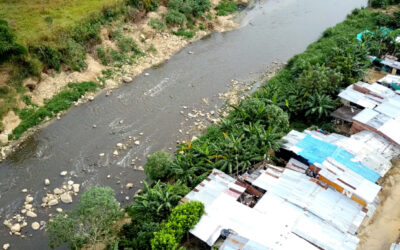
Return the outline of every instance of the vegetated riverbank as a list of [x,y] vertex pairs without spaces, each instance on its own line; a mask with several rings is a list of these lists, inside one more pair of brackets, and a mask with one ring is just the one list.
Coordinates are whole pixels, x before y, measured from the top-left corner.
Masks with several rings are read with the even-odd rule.
[[[268,81],[250,97],[235,105],[229,115],[216,125],[210,126],[204,134],[198,138],[179,145],[176,153],[173,158],[166,152],[157,152],[149,155],[145,167],[145,172],[154,183],[150,186],[146,185],[144,190],[134,197],[134,202],[127,210],[133,222],[124,226],[113,246],[123,249],[124,247],[162,249],[175,249],[182,238],[177,236],[186,233],[172,229],[168,230],[164,227],[171,219],[170,214],[184,193],[193,188],[207,176],[214,167],[232,175],[241,174],[258,162],[266,159],[278,165],[283,163],[273,154],[280,149],[280,138],[292,127],[307,127],[315,124],[332,131],[336,129],[330,121],[330,113],[337,105],[337,90],[362,79],[370,64],[367,54],[386,53],[398,54],[397,50],[392,51],[388,46],[391,41],[381,41],[374,36],[366,37],[367,43],[361,43],[356,40],[356,35],[367,28],[378,33],[379,26],[399,27],[394,17],[367,9],[354,11],[344,22],[325,31],[321,39],[309,46],[305,52],[292,58],[283,70],[276,76]],[[187,232],[191,228],[185,228]]]
[[[231,14],[239,9],[236,1],[224,13],[218,13],[219,1],[214,1],[202,9],[196,12],[194,7],[188,6],[187,13],[178,12],[182,20],[178,22],[169,20],[172,10],[183,8],[182,4],[178,0],[175,5],[168,8],[160,6],[156,12],[148,12],[136,20],[119,20],[107,23],[99,28],[99,43],[89,48],[84,61],[85,68],[80,71],[72,71],[66,65],[59,74],[50,68],[46,73],[41,73],[39,77],[28,77],[21,85],[32,90],[28,92],[24,92],[19,96],[15,94],[14,99],[20,99],[17,106],[8,111],[2,121],[3,126],[0,130],[0,143],[6,144],[11,140],[20,139],[11,143],[7,147],[3,146],[0,151],[0,157],[4,158],[9,153],[27,136],[32,133],[34,129],[20,138],[26,130],[54,116],[60,119],[61,115],[57,113],[67,108],[54,112],[50,115],[37,115],[38,117],[30,118],[25,115],[37,111],[57,94],[64,90],[69,82],[94,81],[99,82],[99,88],[111,89],[116,87],[123,82],[129,82],[147,68],[160,64],[169,58],[188,44],[209,34],[213,31],[222,32],[238,27]],[[75,105],[94,98],[94,93],[90,93],[79,100],[73,100]]]

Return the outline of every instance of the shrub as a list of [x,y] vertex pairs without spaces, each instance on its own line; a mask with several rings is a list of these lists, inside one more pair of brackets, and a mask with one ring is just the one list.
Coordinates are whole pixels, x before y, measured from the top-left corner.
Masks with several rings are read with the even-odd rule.
[[170,9],[165,18],[167,24],[172,25],[177,25],[182,26],[187,20],[186,16],[178,11],[179,10],[171,9]]
[[120,238],[119,245],[119,249],[125,249],[129,248],[136,249],[151,249],[151,241],[154,237],[154,233],[160,230],[160,224],[157,222],[149,222],[141,220],[137,220],[139,221],[134,221],[128,224],[124,225],[119,234]]
[[7,22],[1,19],[0,20],[0,64],[1,64],[7,61],[12,57],[15,56],[19,56],[25,54],[27,54],[27,49],[23,46],[15,42],[15,36],[11,29],[9,27]]
[[128,3],[129,5],[139,9],[144,9],[147,11],[153,11],[157,10],[157,9],[159,5],[159,1],[157,0],[128,0]]
[[149,24],[154,30],[163,31],[164,31],[166,26],[160,19],[156,18],[151,18],[149,22]]
[[76,26],[73,32],[72,37],[74,40],[82,45],[91,44],[96,44],[101,42],[100,31],[101,27],[101,23],[99,19],[93,18],[94,19],[84,21],[80,24]]
[[150,179],[155,181],[160,180],[165,180],[169,177],[171,176],[172,172],[171,166],[172,162],[172,158],[170,154],[166,152],[162,151],[161,151],[150,154],[147,158],[147,161],[144,167],[144,170],[147,175]]
[[106,51],[103,46],[100,46],[96,48],[98,58],[99,58],[103,65],[105,65],[105,66],[109,64],[110,62],[110,61],[107,55]]
[[84,47],[83,46],[72,39],[68,39],[66,42],[66,47],[62,50],[63,52],[63,56],[62,61],[66,64],[70,66],[72,70],[76,71],[80,71],[87,66],[85,61],[86,57],[86,52]]
[[204,212],[204,206],[201,202],[195,201],[191,201],[179,205],[173,209],[169,217],[167,222],[163,223],[160,231],[154,233],[154,237],[151,241],[151,245],[152,249],[168,249],[175,250],[186,233],[196,225],[199,221]]
[[188,5],[191,6],[192,10],[192,13],[191,13],[194,17],[198,17],[203,16],[203,14],[211,9],[211,4],[210,0],[188,0]]
[[34,46],[30,48],[34,54],[36,54],[39,60],[45,65],[49,68],[56,69],[54,70],[60,71],[61,67],[61,63],[62,57],[61,53],[56,49],[48,45],[40,45],[38,46]]
[[49,235],[50,247],[57,247],[64,243],[68,243],[71,249],[79,249],[85,244],[92,246],[100,239],[108,240],[111,232],[112,226],[117,219],[121,218],[122,214],[120,209],[120,205],[114,197],[114,191],[108,187],[94,187],[83,193],[76,208],[70,211],[59,213],[49,221],[46,227]]
[[236,1],[222,0],[215,8],[216,11],[217,9],[217,15],[220,16],[226,16],[234,12],[238,9],[238,5]]
[[189,39],[194,37],[195,33],[196,32],[191,30],[187,30],[180,28],[182,29],[177,30],[179,31],[173,32],[174,35],[179,36],[185,37]]

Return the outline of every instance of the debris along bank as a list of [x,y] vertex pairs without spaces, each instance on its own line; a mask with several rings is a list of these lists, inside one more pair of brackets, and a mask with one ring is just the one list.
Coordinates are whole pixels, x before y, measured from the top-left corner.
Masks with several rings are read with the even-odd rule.
[[252,171],[239,176],[235,179],[216,169],[199,185],[183,198],[183,202],[190,200],[201,201],[205,206],[205,214],[191,233],[211,246],[217,244],[222,249],[281,249],[356,249],[360,241],[356,233],[365,218],[372,217],[379,202],[378,194],[382,187],[375,182],[385,175],[392,165],[390,160],[400,155],[400,148],[376,133],[364,131],[348,137],[337,134],[326,134],[319,131],[308,131],[302,132],[292,131],[282,140],[286,141],[280,155],[288,160],[285,168],[270,165],[265,162],[257,165]]

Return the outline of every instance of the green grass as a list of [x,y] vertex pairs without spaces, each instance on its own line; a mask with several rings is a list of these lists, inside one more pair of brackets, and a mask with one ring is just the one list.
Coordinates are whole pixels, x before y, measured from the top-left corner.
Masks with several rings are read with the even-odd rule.
[[37,107],[33,106],[29,108],[24,108],[19,112],[19,116],[21,119],[21,123],[13,130],[12,134],[9,135],[9,139],[16,139],[20,138],[23,133],[30,128],[40,124],[42,122],[47,118],[51,118],[55,115],[61,111],[66,110],[71,106],[73,102],[78,100],[84,94],[89,91],[93,91],[99,86],[94,82],[82,82],[80,83],[69,83],[66,88],[59,93],[54,96],[49,100],[46,101],[44,107]]
[[217,9],[217,15],[220,16],[226,16],[236,11],[237,11],[238,7],[238,3],[236,1],[222,0],[215,8],[216,11]]
[[26,45],[54,36],[58,36],[58,31],[68,29],[108,7],[121,6],[124,0],[0,0],[0,17],[8,21],[10,25],[15,31],[18,41]]

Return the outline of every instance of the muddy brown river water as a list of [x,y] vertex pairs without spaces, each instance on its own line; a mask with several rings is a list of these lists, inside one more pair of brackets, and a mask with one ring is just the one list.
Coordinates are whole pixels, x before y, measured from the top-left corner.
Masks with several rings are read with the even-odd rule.
[[[146,154],[162,149],[175,148],[177,140],[182,140],[192,136],[179,133],[179,129],[186,131],[182,123],[188,123],[180,112],[183,106],[187,106],[189,111],[193,109],[215,110],[215,105],[222,105],[223,101],[218,98],[218,94],[228,90],[232,78],[245,81],[256,79],[273,62],[284,62],[294,55],[304,51],[308,45],[318,39],[325,29],[343,20],[355,8],[365,6],[368,0],[265,0],[257,3],[253,9],[247,10],[241,21],[241,28],[227,33],[215,33],[208,37],[190,45],[159,67],[147,70],[148,76],[143,74],[135,79],[129,84],[123,85],[107,97],[102,93],[93,101],[71,109],[63,118],[42,129],[24,143],[22,147],[0,164],[0,246],[7,242],[11,244],[11,249],[48,249],[48,241],[44,230],[32,231],[29,226],[33,219],[28,219],[28,226],[21,231],[28,237],[10,236],[6,227],[2,225],[3,219],[18,213],[26,195],[20,191],[25,188],[34,196],[34,205],[39,216],[34,221],[48,220],[48,213],[55,213],[55,207],[47,209],[40,208],[41,200],[46,192],[43,179],[47,178],[51,180],[50,190],[60,186],[62,182],[69,178],[82,185],[83,190],[95,185],[110,186],[116,190],[118,200],[124,205],[130,202],[125,200],[126,195],[131,197],[141,185],[140,181],[146,177],[142,171],[134,170],[130,159],[137,157],[136,166],[143,166]],[[129,136],[137,137],[140,143],[120,152],[117,157],[113,156],[116,144],[127,140]],[[134,183],[134,188],[126,190],[125,183]],[[61,177],[60,172],[65,170],[69,172],[68,177]],[[64,209],[72,208],[75,203],[60,206]],[[208,98],[210,106],[205,105],[201,98]],[[99,157],[99,153],[105,153],[105,157]]]

